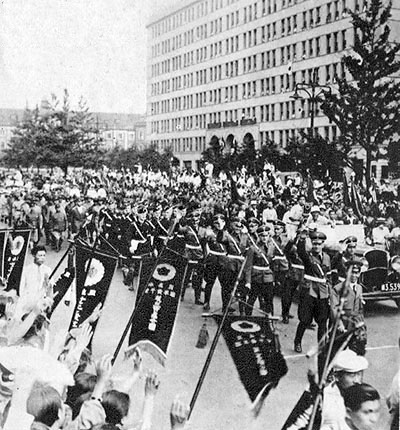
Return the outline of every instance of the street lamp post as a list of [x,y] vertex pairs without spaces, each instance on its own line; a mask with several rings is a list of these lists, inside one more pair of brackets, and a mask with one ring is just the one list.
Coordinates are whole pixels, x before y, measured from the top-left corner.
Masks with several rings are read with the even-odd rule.
[[297,100],[306,98],[300,94],[302,92],[306,93],[306,97],[310,100],[310,134],[313,139],[314,135],[314,131],[315,111],[316,104],[321,100],[321,96],[326,94],[330,95],[332,91],[330,86],[324,85],[320,85],[318,79],[318,69],[314,67],[311,82],[307,83],[296,83],[295,88],[295,92],[290,98]]

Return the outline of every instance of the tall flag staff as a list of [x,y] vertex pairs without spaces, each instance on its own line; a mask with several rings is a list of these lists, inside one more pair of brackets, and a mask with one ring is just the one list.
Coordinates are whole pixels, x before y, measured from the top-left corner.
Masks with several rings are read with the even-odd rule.
[[[350,281],[352,266],[350,266],[347,272],[346,280],[340,293],[340,297],[339,308],[334,323],[329,341],[322,372],[319,379],[318,390],[314,405],[313,406],[311,417],[307,429],[309,430],[313,430],[315,421],[323,396],[323,388],[325,387],[331,368],[333,359],[332,354],[335,354],[339,351],[334,351],[334,346],[337,332],[343,312],[343,308],[345,303],[345,299],[349,292]],[[348,336],[339,349],[343,349],[348,342],[349,338]],[[352,332],[348,335],[351,336]]]
[[207,357],[198,381],[193,395],[190,404],[190,408],[188,418],[189,420],[192,413],[204,381],[216,348],[220,336],[222,332],[222,329],[229,312],[229,309],[232,303],[239,285],[239,281],[247,264],[249,257],[249,252],[247,251],[244,259],[241,266],[233,288],[230,296],[229,301],[225,309],[215,335],[212,343]]
[[49,277],[49,281],[54,276],[61,265],[65,259],[68,255],[72,248],[73,248],[74,244],[73,242],[70,242],[68,247],[65,252],[60,259],[55,267],[51,273]]

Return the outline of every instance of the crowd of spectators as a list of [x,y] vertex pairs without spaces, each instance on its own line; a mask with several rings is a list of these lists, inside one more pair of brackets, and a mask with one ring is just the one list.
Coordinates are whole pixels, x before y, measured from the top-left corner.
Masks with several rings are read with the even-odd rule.
[[[363,191],[359,189],[363,210],[358,213],[344,201],[343,185],[331,181],[311,183],[297,173],[286,175],[276,171],[273,165],[266,163],[262,176],[252,175],[244,169],[233,172],[222,172],[215,176],[207,166],[200,172],[179,171],[155,172],[137,166],[133,169],[110,170],[104,167],[98,171],[86,170],[72,170],[66,177],[59,171],[4,171],[0,178],[0,218],[3,228],[29,227],[32,231],[32,248],[43,242],[59,252],[63,241],[84,230],[88,239],[93,240],[101,230],[101,213],[106,209],[112,213],[129,214],[141,205],[146,205],[151,213],[160,202],[165,210],[195,200],[200,202],[204,223],[211,219],[216,212],[247,220],[253,218],[261,219],[266,223],[283,221],[288,235],[294,236],[300,221],[310,228],[316,225],[360,224],[365,226],[365,241],[371,245],[381,246],[392,253],[398,253],[400,240],[400,212],[397,192],[387,187],[372,198],[363,197]],[[142,416],[135,414],[132,401],[135,384],[142,370],[140,350],[134,350],[128,360],[128,372],[122,376],[113,374],[112,357],[107,355],[94,362],[89,349],[92,332],[91,324],[100,316],[96,311],[80,328],[71,332],[57,345],[48,346],[50,323],[47,317],[49,302],[37,297],[21,316],[14,301],[5,292],[0,305],[1,338],[3,346],[0,351],[0,365],[2,376],[0,386],[0,427],[6,430],[83,429],[150,429],[155,394],[159,385],[159,378],[153,373],[146,375],[145,391]],[[172,429],[184,428],[189,408],[179,400],[173,400],[170,416]],[[355,404],[349,391],[344,397],[344,403],[355,420],[363,402]],[[372,391],[371,401],[379,400],[379,395],[363,384],[363,395]],[[387,193],[393,193],[393,198],[388,198]]]

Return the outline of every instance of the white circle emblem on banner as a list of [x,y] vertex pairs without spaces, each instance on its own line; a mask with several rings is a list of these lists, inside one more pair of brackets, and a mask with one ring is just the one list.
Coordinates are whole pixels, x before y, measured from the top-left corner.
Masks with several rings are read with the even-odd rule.
[[[93,258],[91,261],[90,267],[88,271],[85,283],[85,286],[91,286],[95,285],[102,280],[103,276],[104,276],[105,270],[104,266],[100,260]],[[85,270],[87,270],[88,263],[87,261]]]
[[153,277],[157,280],[161,282],[165,282],[171,280],[175,277],[176,273],[176,269],[171,265],[166,263],[162,263],[162,264],[157,265],[156,269],[154,272]]
[[238,332],[245,333],[253,333],[257,332],[261,330],[261,327],[257,324],[253,322],[244,320],[239,320],[232,323],[231,324],[231,328],[236,331]]
[[15,256],[18,255],[19,255],[23,248],[25,242],[23,237],[21,236],[17,236],[12,240],[11,249],[11,254]]

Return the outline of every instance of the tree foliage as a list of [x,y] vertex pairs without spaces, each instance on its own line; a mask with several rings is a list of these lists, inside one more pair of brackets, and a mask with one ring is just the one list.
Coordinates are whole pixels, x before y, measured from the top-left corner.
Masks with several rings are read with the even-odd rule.
[[366,155],[366,167],[364,172],[367,190],[370,186],[371,162],[378,153],[378,149],[382,144],[393,142],[399,129],[400,123],[400,112],[399,108],[400,92],[400,83],[396,83],[392,76],[400,70],[400,63],[396,57],[400,50],[400,44],[390,41],[390,28],[388,22],[391,15],[391,3],[384,7],[382,0],[370,0],[365,12],[358,14],[350,11],[355,38],[352,53],[343,56],[342,62],[350,76],[336,77],[338,88],[338,93],[326,94],[325,100],[321,107],[325,115],[338,126],[341,132],[339,143],[348,150],[356,146],[364,148]]
[[116,168],[118,169],[122,167],[133,169],[135,165],[141,164],[146,169],[151,169],[155,171],[159,170],[164,171],[168,171],[172,165],[176,165],[177,160],[173,155],[172,151],[168,149],[161,153],[157,151],[154,145],[139,151],[134,147],[123,149],[117,147],[108,152],[103,159],[104,164],[111,168]]
[[56,96],[52,95],[51,100],[41,109],[26,110],[22,122],[16,126],[9,147],[5,152],[4,163],[9,166],[61,167],[65,172],[69,166],[80,167],[96,167],[103,153],[102,142],[92,116],[83,98],[79,101],[77,109],[72,109],[70,105],[70,98],[67,90],[65,90],[61,103]]
[[208,148],[202,153],[202,162],[211,163],[214,167],[213,172],[218,175],[221,170],[228,171],[233,171],[240,168],[245,167],[248,172],[259,174],[261,173],[266,162],[273,163],[278,170],[285,171],[291,170],[294,165],[286,150],[275,143],[271,141],[264,142],[260,149],[255,149],[255,142],[249,136],[245,137],[244,141],[240,143],[235,141],[226,146],[225,141],[214,136],[210,141]]
[[289,141],[287,149],[289,164],[293,170],[298,171],[305,177],[309,172],[313,177],[321,179],[326,177],[330,177],[335,180],[340,180],[342,169],[347,163],[347,152],[343,146],[337,140],[331,141],[324,138],[320,135],[311,135],[308,133],[302,133],[297,137]]

